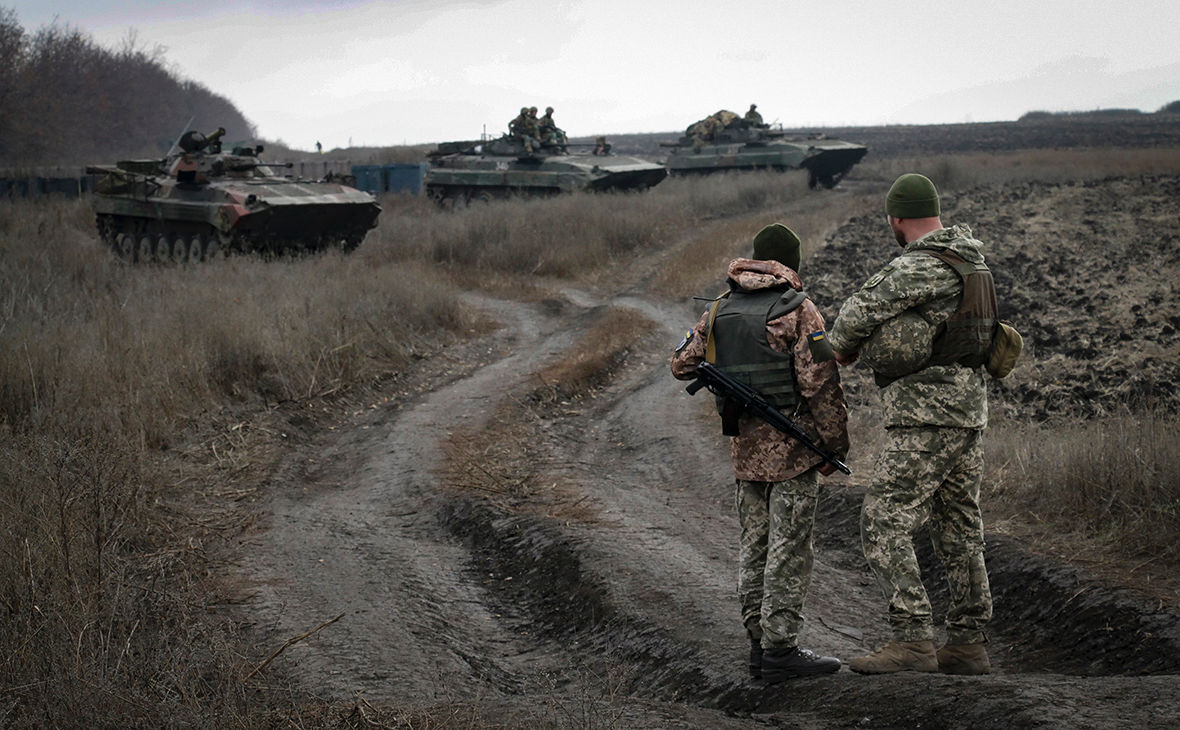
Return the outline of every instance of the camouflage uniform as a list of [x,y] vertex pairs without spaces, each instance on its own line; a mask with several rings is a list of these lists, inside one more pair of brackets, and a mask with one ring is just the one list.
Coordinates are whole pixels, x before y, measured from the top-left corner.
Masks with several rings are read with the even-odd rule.
[[[983,468],[981,434],[987,423],[987,401],[982,369],[953,364],[926,367],[885,385],[881,393],[886,440],[861,512],[861,534],[864,553],[889,603],[889,618],[895,640],[906,642],[933,639],[931,610],[913,548],[913,533],[927,523],[936,553],[946,568],[952,603],[947,619],[948,644],[967,644],[985,642],[984,628],[993,611],[984,558],[984,539],[979,497]],[[862,288],[844,303],[827,339],[838,353],[856,353],[878,325],[908,309],[915,309],[935,326],[956,310],[962,290],[961,280],[951,268],[934,257],[916,251],[928,243],[944,245],[970,262],[982,262],[981,245],[965,224],[937,230],[905,245],[903,253],[866,281]]]
[[553,111],[552,107],[547,107],[545,114],[537,120],[537,124],[538,136],[543,143],[560,145],[565,143],[565,135],[556,125],[553,115]]
[[529,108],[522,108],[520,114],[509,122],[509,131],[511,135],[521,141],[526,151],[531,152],[540,147],[540,142],[538,138],[537,119],[531,115]]
[[[742,530],[739,557],[738,591],[743,621],[751,638],[768,648],[795,647],[813,563],[812,529],[818,494],[818,466],[823,459],[760,419],[744,413],[739,422],[740,434],[731,440],[731,456],[736,479],[736,506]],[[834,360],[815,361],[808,335],[824,331],[824,319],[811,300],[805,300],[798,308],[767,323],[766,339],[775,351],[793,353],[797,389],[804,404],[793,418],[829,451],[842,456],[848,451],[847,413]],[[797,273],[777,261],[738,259],[730,263],[727,276],[744,290],[755,291],[786,283],[798,290],[802,286]],[[673,376],[683,380],[693,379],[697,365],[704,360],[709,312],[705,312],[670,360]]]

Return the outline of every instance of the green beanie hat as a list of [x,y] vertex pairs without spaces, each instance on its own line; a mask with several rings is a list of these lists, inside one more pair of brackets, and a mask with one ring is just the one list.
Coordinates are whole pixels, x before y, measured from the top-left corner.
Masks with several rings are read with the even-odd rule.
[[911,219],[937,217],[941,214],[938,193],[932,181],[920,174],[908,173],[900,176],[892,185],[887,195],[886,204],[886,211],[891,217]]
[[757,233],[753,240],[753,259],[760,260],[775,260],[798,272],[800,264],[800,250],[801,242],[798,236],[789,228],[779,223],[774,223],[766,226]]

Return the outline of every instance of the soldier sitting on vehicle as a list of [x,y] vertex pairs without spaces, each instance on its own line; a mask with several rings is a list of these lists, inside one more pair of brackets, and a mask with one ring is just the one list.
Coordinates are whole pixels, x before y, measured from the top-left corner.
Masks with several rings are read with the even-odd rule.
[[546,107],[545,115],[538,120],[538,135],[542,143],[547,145],[564,146],[566,142],[566,136],[563,130],[557,127],[553,118],[554,107]]
[[764,128],[769,125],[764,124],[762,115],[756,111],[756,104],[751,104],[744,117],[744,121],[750,126],[760,128]]
[[[530,114],[530,108],[522,107],[518,116],[508,123],[510,135],[521,142],[526,152],[530,154],[540,147],[540,141],[537,136],[537,119]],[[536,112],[535,107],[531,110]]]

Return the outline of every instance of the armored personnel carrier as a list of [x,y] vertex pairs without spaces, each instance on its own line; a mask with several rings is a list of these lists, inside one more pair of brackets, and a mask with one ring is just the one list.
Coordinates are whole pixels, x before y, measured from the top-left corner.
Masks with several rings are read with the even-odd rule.
[[208,136],[196,131],[185,132],[165,159],[120,161],[115,166],[88,166],[87,173],[99,175],[92,201],[100,236],[122,260],[136,262],[183,262],[205,260],[221,253],[256,252],[271,254],[311,252],[332,248],[350,251],[359,246],[368,230],[375,226],[380,209],[373,196],[337,182],[305,180],[281,176],[258,158],[263,146],[233,148],[228,154],[220,149],[224,128]]
[[444,142],[428,155],[429,166],[424,177],[427,194],[442,204],[461,207],[472,201],[488,201],[513,195],[540,196],[574,191],[641,190],[656,185],[667,176],[667,171],[663,166],[636,158],[611,154],[610,145],[600,138],[591,151],[570,152],[569,148],[577,146],[563,142],[529,144],[515,136],[506,134],[496,140]]
[[748,122],[734,112],[722,110],[690,126],[678,141],[660,144],[670,150],[665,165],[672,174],[707,173],[738,170],[774,170],[807,169],[810,187],[833,188],[868,151],[866,146],[816,135],[806,138],[788,137],[782,129],[773,129],[768,125]]

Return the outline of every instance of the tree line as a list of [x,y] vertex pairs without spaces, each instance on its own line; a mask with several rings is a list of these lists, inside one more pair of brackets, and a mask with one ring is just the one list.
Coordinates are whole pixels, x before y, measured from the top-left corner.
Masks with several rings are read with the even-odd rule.
[[13,9],[0,7],[0,166],[71,165],[112,162],[119,158],[162,157],[191,118],[193,128],[206,131],[225,126],[231,139],[255,136],[255,128],[229,100],[196,82],[183,78],[168,65],[163,47],[145,48],[132,31],[117,49],[102,48],[87,33],[55,22],[31,33],[23,29]]

